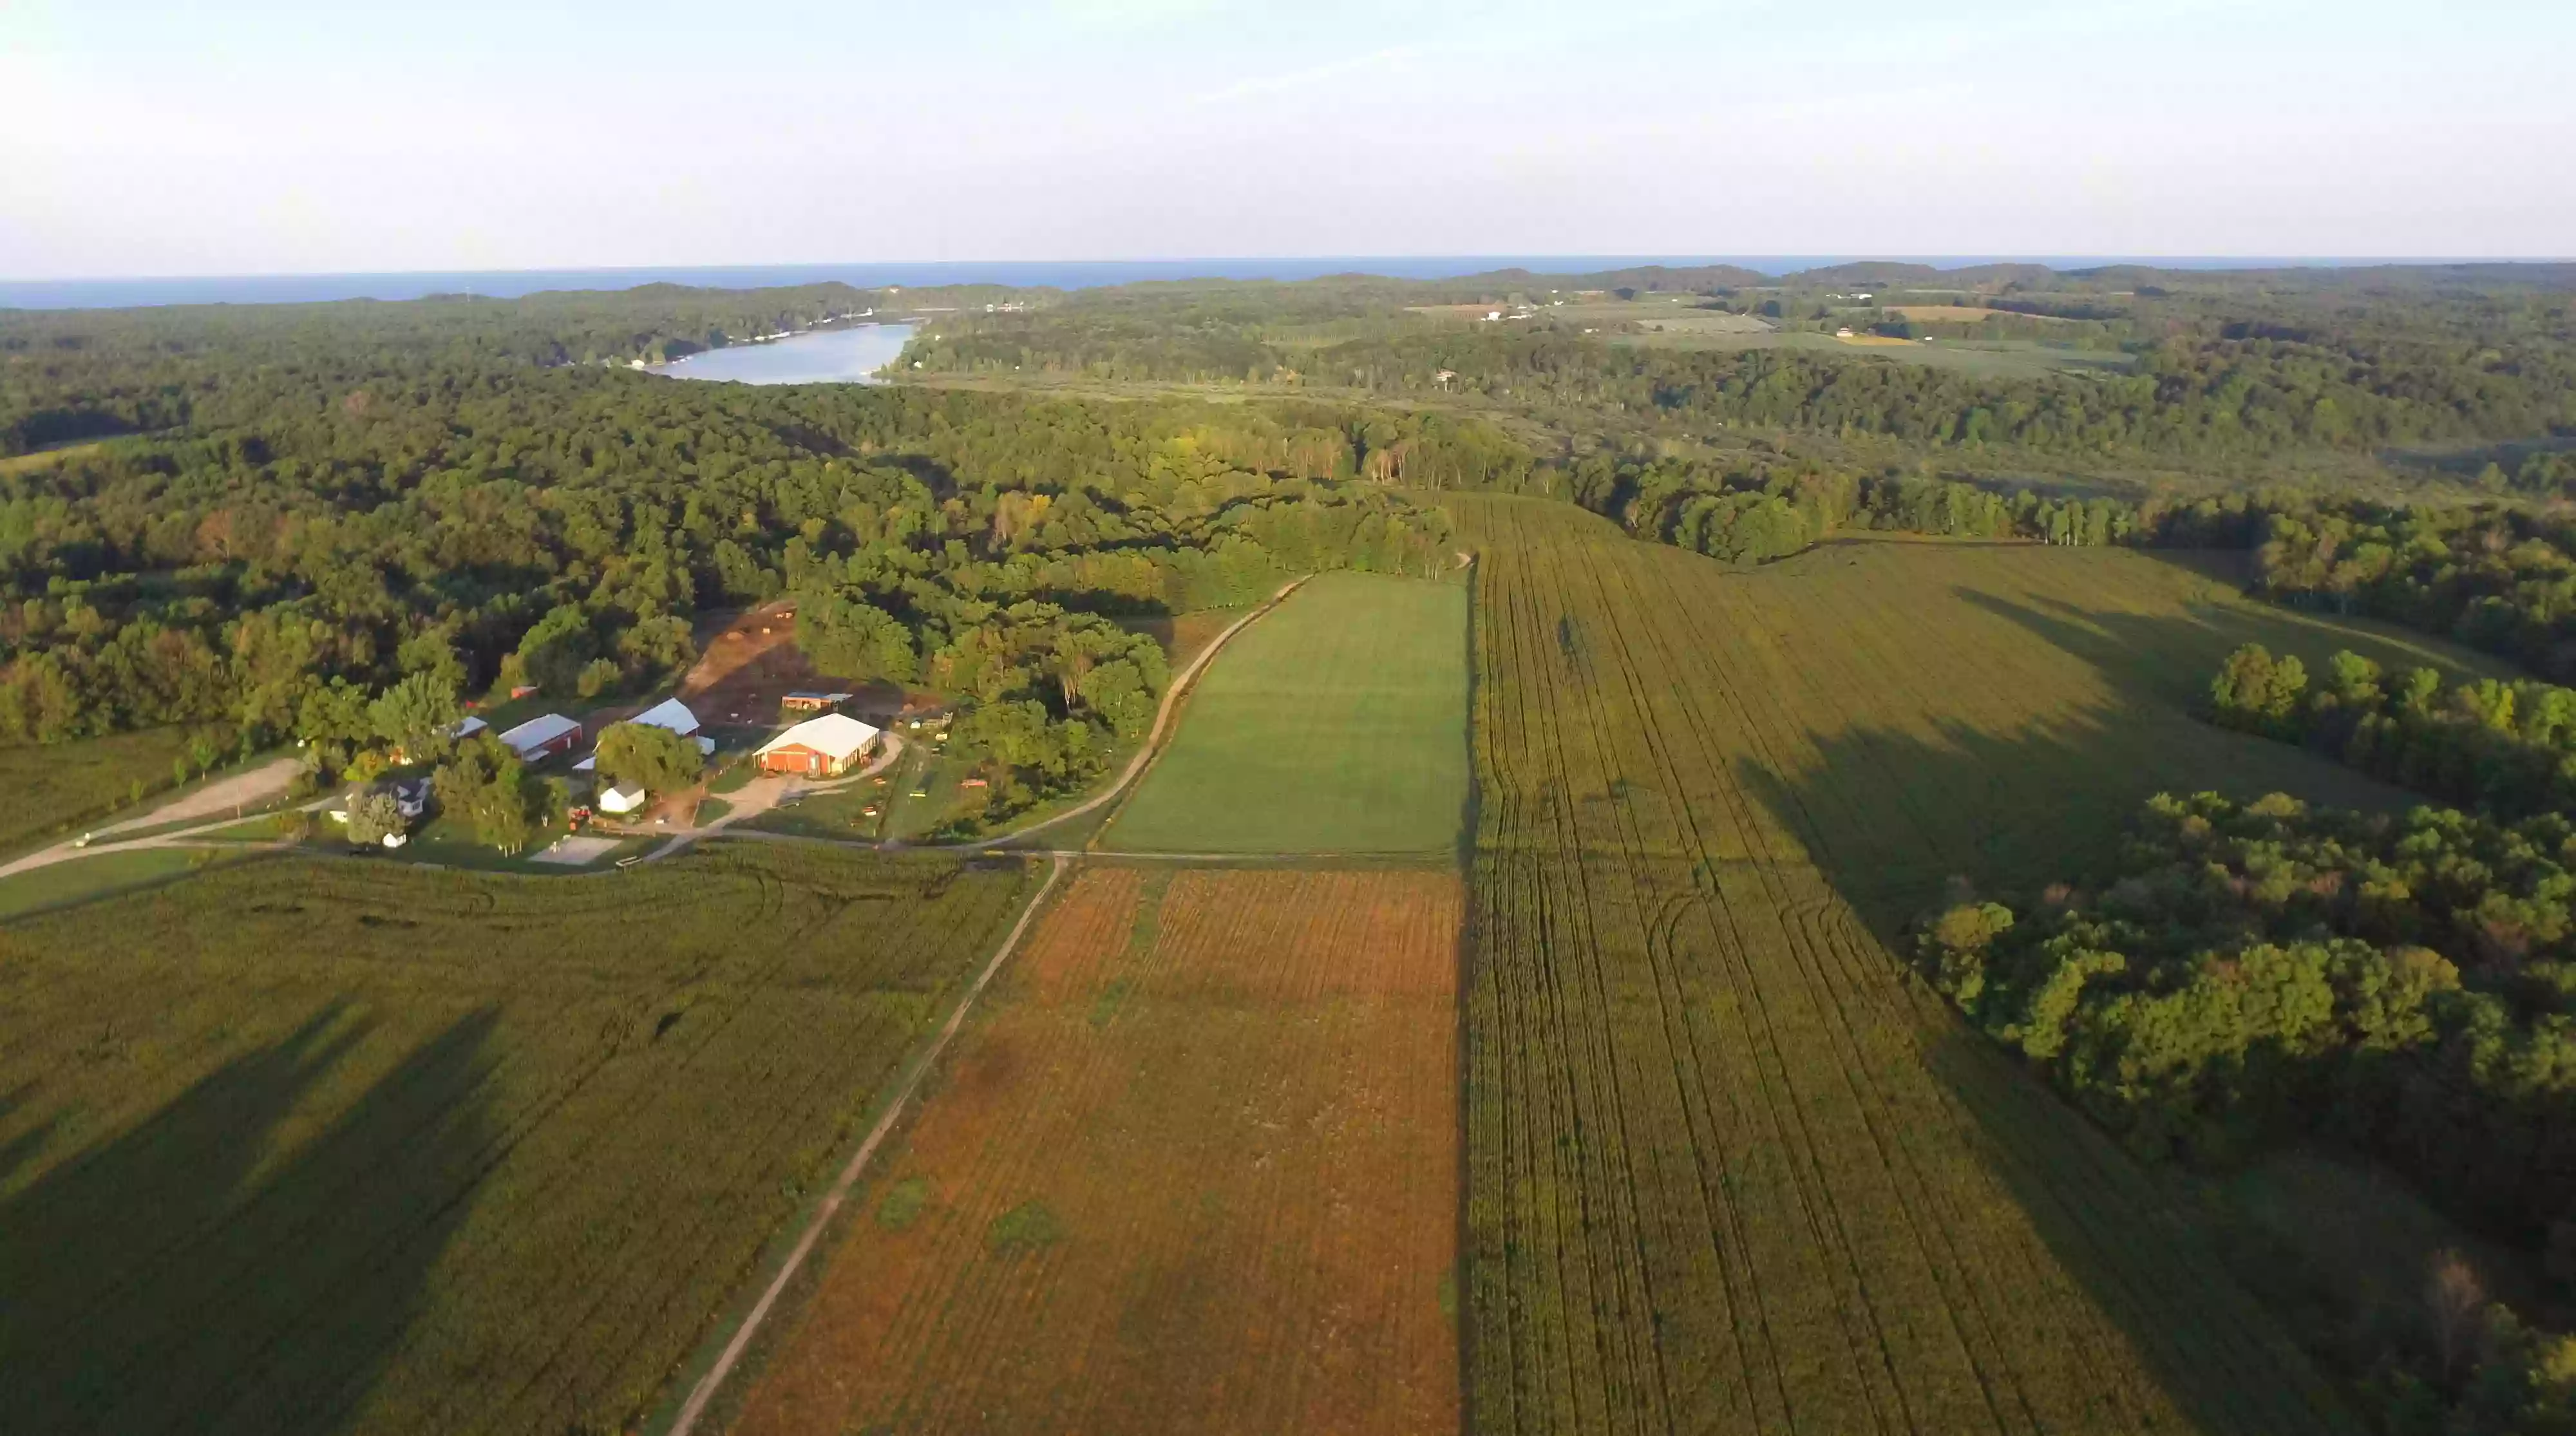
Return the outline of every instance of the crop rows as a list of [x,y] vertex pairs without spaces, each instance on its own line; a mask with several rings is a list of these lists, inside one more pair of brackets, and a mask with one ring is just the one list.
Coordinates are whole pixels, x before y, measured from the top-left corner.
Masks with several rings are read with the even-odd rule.
[[868,1189],[868,1207],[732,1429],[747,1434],[849,1431],[1412,1432],[1457,1427],[1456,1330],[1442,1310],[1456,1234],[1455,943],[1464,900],[1455,876],[1439,871],[1146,873],[1114,866],[1085,871],[1006,971],[894,1158]]
[[47,1432],[612,1430],[640,1416],[913,1045],[997,938],[1028,890],[1021,867],[756,850],[713,853],[603,879],[517,880],[348,864],[268,863],[210,875],[156,894],[93,905],[1,932],[0,1151],[0,1268],[16,1274],[0,1322],[0,1367],[11,1374],[12,1423]]
[[[1855,907],[2034,841],[2083,842],[2097,794],[2067,780],[2105,742],[2153,767],[2198,756],[2159,751],[2165,729],[2122,716],[2070,647],[1942,587],[1839,583],[1831,562],[1749,580],[1677,551],[1635,543],[1563,506],[1472,499],[1458,508],[1479,551],[1477,757],[1481,801],[1468,980],[1469,1386],[1475,1429],[1494,1432],[1819,1431],[1841,1433],[2339,1429],[2336,1402],[2139,1170],[2045,1092],[1960,1033],[1918,994]],[[2166,578],[2096,567],[2089,580],[2140,583],[2143,620]],[[2047,553],[1950,554],[1992,567]]]

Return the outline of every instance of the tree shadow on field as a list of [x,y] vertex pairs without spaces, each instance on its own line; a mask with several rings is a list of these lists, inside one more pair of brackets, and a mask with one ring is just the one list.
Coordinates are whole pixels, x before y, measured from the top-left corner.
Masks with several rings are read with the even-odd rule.
[[[1940,720],[1921,730],[1858,729],[1812,735],[1816,756],[1793,773],[1741,758],[1735,777],[1808,852],[1836,891],[1888,948],[1861,958],[1902,964],[1908,924],[1945,903],[1961,882],[1980,895],[2030,894],[2058,880],[2086,883],[2103,876],[2144,799],[2159,791],[2217,790],[2241,799],[2276,790],[2324,803],[2402,805],[2409,797],[2302,749],[2219,730],[2194,717],[2189,706],[2227,651],[2245,640],[2284,646],[2281,627],[2229,610],[2178,618],[2031,606],[1963,589],[1958,596],[2093,665],[2110,697],[2006,733]],[[2349,1429],[2349,1416],[2278,1314],[2266,1309],[2229,1267],[2211,1225],[2178,1197],[2179,1186],[2139,1163],[2022,1062],[1967,1025],[1938,995],[1910,976],[1891,974],[1880,1010],[1909,1029],[1925,1068],[1973,1124],[1972,1148],[2092,1305],[2125,1335],[2174,1404],[2201,1430],[2264,1433]],[[2338,647],[2337,635],[2295,630],[2293,650]]]
[[[2258,641],[2321,666],[2334,648],[2349,647],[2393,666],[2422,660],[2392,641],[2225,606],[2177,617],[2090,610],[2055,602],[2026,603],[1960,588],[1953,596],[2085,663],[2099,691],[2093,701],[2042,711],[2006,732],[1977,726],[1959,712],[1943,715],[1934,692],[1931,717],[1912,731],[1866,727],[1808,734],[1819,757],[1792,778],[1752,760],[1738,764],[1738,782],[1761,797],[1883,938],[1891,939],[1957,875],[1986,888],[2090,879],[2116,856],[2122,834],[2146,799],[2159,792],[2221,791],[2244,799],[2279,790],[2316,803],[2377,808],[2403,807],[2412,797],[2313,752],[2212,726],[2198,712],[2212,676],[2235,646]],[[1987,679],[1965,670],[1946,681],[1961,693]]]
[[357,1428],[356,1410],[424,1302],[428,1273],[457,1228],[494,1131],[484,1087],[494,1014],[470,1013],[411,1051],[316,1131],[297,1134],[298,1110],[327,1097],[334,1071],[367,1040],[370,1024],[334,1004],[276,1043],[236,1056],[140,1123],[90,1151],[66,1157],[0,1206],[0,1388],[7,1391],[6,1429],[52,1433],[246,1432],[329,1433]]

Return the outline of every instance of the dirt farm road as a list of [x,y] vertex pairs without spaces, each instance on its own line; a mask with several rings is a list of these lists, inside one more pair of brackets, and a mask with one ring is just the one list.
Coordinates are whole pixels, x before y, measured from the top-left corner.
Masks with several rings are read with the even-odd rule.
[[1300,577],[1285,584],[1266,601],[1225,628],[1171,680],[1143,744],[1111,787],[1081,804],[1005,834],[959,846],[966,851],[981,851],[1022,839],[1095,810],[1123,795],[1159,755],[1179,705],[1199,675],[1239,632],[1280,605],[1307,577]]
[[894,1097],[867,1134],[805,1226],[795,1246],[705,1375],[696,1383],[670,1428],[669,1436],[690,1436],[698,1420],[750,1345],[783,1292],[794,1279],[875,1154],[907,1110],[924,1079],[961,1028],[971,1008],[1018,945],[1069,865],[1061,857],[1051,861],[1047,876],[931,1042],[915,1060]]
[[215,820],[186,829],[107,845],[85,844],[80,840],[66,840],[0,865],[0,878],[80,858],[164,847],[204,845],[188,841],[196,835],[234,824],[241,810],[264,803],[286,791],[302,767],[300,759],[281,758],[227,777],[144,814],[111,823],[90,832],[89,838],[106,838],[122,832],[203,818]]

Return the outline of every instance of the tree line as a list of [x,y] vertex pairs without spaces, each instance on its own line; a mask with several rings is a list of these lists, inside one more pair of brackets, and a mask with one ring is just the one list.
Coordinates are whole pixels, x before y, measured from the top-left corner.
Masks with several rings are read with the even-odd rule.
[[2454,638],[2469,646],[2511,658],[2545,678],[2576,680],[2576,517],[2504,503],[2414,507],[2346,499],[2265,507],[2256,540],[2256,589],[2282,602],[2384,618]]
[[2026,488],[2003,490],[1967,481],[1890,469],[1869,473],[1764,449],[1714,458],[1625,456],[1607,452],[1585,455],[1565,465],[1564,492],[1576,502],[1619,522],[1633,534],[1733,562],[1757,563],[1799,553],[1839,531],[1877,531],[2095,546],[2133,541],[2140,533],[2141,513],[2135,506],[2109,498],[2053,495]]
[[2307,746],[2381,779],[2445,800],[2512,817],[2547,812],[2576,812],[2576,691],[2536,681],[2466,680],[2446,686],[2438,670],[2420,666],[2397,676],[2349,650],[2333,655],[2323,682],[2312,683],[2301,661],[2250,643],[2233,652],[2211,683],[2212,714],[2219,724]]

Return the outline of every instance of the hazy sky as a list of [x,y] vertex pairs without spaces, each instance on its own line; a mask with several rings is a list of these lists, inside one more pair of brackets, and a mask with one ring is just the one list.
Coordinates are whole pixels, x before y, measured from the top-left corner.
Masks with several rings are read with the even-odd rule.
[[2568,0],[2074,0],[1482,3],[1445,0],[1030,0],[1026,2],[455,0],[401,7],[318,0],[0,0],[0,277],[905,260],[1440,254],[2576,255],[2576,4]]

